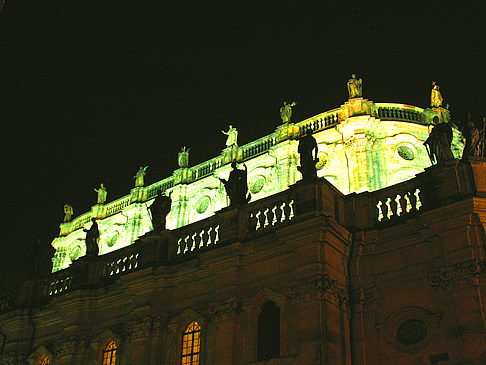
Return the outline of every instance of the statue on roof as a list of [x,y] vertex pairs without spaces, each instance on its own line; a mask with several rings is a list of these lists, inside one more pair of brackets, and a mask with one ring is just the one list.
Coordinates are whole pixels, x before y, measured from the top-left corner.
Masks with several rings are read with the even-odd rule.
[[171,197],[172,191],[169,196],[163,195],[160,190],[149,209],[152,223],[154,230],[166,230],[166,216],[170,213],[172,202]]
[[90,258],[95,257],[97,257],[99,253],[98,240],[100,236],[99,229],[95,218],[91,218],[92,224],[89,230],[84,229],[83,231],[86,232],[85,245],[86,243],[86,257]]
[[233,170],[230,173],[228,180],[222,179],[218,179],[224,184],[226,192],[230,200],[230,206],[245,204],[249,202],[251,198],[251,194],[248,192],[247,175],[247,168],[245,164],[243,169],[238,169],[236,163],[232,161],[231,166]]
[[144,185],[144,176],[146,175],[146,171],[148,167],[149,166],[142,167],[144,166],[140,166],[139,170],[133,178],[135,179],[135,187],[143,187]]
[[185,149],[187,148],[184,146],[183,146],[178,154],[178,166],[181,168],[187,168],[189,164],[189,152],[190,148]]
[[435,81],[433,81],[432,84],[433,84],[433,88],[431,92],[431,107],[441,107],[443,102],[443,98],[439,90],[439,86],[437,85]]
[[71,221],[73,213],[73,207],[69,204],[65,204],[63,208],[64,208],[64,214],[65,214],[63,222],[67,222]]
[[97,204],[104,204],[106,200],[107,194],[107,190],[104,186],[102,182],[99,189],[96,189],[95,187],[94,191],[98,194],[97,200]]
[[238,132],[236,128],[231,125],[229,125],[229,129],[227,132],[223,131],[221,132],[224,134],[228,136],[226,141],[226,145],[227,147],[231,147],[233,146],[237,147],[237,142]]
[[287,123],[290,122],[292,113],[292,107],[296,106],[296,102],[295,101],[289,104],[285,101],[284,101],[283,105],[280,109],[280,115],[283,123]]
[[348,80],[347,85],[349,97],[350,99],[362,97],[362,79],[357,79],[355,74],[352,74],[352,77]]
[[463,152],[463,158],[470,156],[477,156],[479,147],[480,137],[480,132],[473,121],[471,119],[471,114],[467,113],[466,119],[461,125],[461,131],[463,136],[465,140],[465,144]]
[[[447,123],[441,123],[434,126],[424,144],[426,147],[430,159],[432,164],[437,164],[454,158],[452,152],[451,147],[453,136],[452,127]],[[433,117],[438,123],[438,117]]]
[[319,161],[318,156],[318,148],[316,140],[313,136],[313,133],[311,129],[308,129],[306,135],[300,139],[298,146],[298,152],[300,156],[300,166],[297,167],[301,173],[304,181],[317,179],[317,175],[316,164]]

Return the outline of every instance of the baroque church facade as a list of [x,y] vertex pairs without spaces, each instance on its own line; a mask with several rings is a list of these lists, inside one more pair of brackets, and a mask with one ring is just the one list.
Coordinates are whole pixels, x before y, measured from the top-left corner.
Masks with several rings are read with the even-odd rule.
[[[291,103],[282,109],[282,122],[272,134],[238,147],[236,129],[229,127],[227,146],[218,157],[190,168],[186,149],[179,154],[179,167],[172,176],[144,187],[142,167],[135,186],[128,195],[107,204],[99,194],[98,204],[72,220],[69,215],[60,226],[60,235],[54,239],[53,271],[48,277],[31,279],[0,297],[0,364],[184,365],[269,364],[486,364],[486,285],[483,273],[486,268],[484,222],[486,218],[486,167],[482,157],[463,158],[463,137],[439,102],[426,109],[402,104],[376,103],[362,98],[360,90],[350,88],[350,99],[340,107],[294,124],[291,119]],[[251,199],[247,204],[231,205],[221,181],[228,178],[232,161],[245,166]],[[433,125],[451,125],[451,158],[431,165],[426,143]],[[305,134],[313,135],[318,147],[317,180],[301,180],[298,144]],[[171,203],[165,229],[154,229],[150,212],[159,191],[170,196]],[[99,226],[98,255],[87,258],[85,236],[94,221]]]

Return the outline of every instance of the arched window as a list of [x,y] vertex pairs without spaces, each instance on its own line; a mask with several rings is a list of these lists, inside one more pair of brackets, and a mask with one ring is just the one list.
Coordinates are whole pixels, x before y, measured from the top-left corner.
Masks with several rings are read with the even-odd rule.
[[280,356],[280,309],[273,301],[267,301],[263,306],[258,318],[258,361],[271,359],[272,358],[276,358]]
[[181,365],[199,365],[200,349],[200,338],[201,328],[196,321],[194,321],[188,325],[183,335],[182,344],[182,348]]
[[40,365],[50,365],[50,362],[48,358],[46,357],[44,357],[41,362]]
[[102,363],[102,365],[115,365],[116,363],[116,359],[117,347],[115,341],[112,341],[108,343],[103,352]]

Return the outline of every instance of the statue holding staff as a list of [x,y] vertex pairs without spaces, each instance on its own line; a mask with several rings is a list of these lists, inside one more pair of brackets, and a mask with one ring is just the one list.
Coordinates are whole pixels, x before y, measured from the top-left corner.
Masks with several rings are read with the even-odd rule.
[[94,191],[98,194],[97,200],[97,204],[104,204],[106,200],[107,194],[107,190],[104,186],[102,182],[99,189],[96,189],[95,187]]
[[221,132],[224,134],[228,136],[226,141],[226,145],[227,147],[231,147],[233,146],[237,147],[237,140],[238,132],[236,128],[231,125],[229,125],[229,129],[227,132],[223,131]]
[[149,166],[142,167],[144,166],[140,166],[139,170],[133,178],[135,179],[135,187],[143,187],[144,185],[144,176],[146,175],[146,171],[148,167]]
[[280,115],[283,123],[287,123],[290,122],[292,113],[292,107],[296,106],[296,102],[295,101],[289,104],[285,101],[282,107],[280,109]]

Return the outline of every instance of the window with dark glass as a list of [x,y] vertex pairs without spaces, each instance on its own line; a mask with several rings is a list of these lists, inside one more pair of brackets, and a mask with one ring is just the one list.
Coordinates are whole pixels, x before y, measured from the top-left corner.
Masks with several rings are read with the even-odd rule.
[[103,352],[102,363],[102,365],[115,365],[116,363],[117,351],[117,347],[115,341],[111,341],[105,348]]
[[269,301],[264,304],[260,313],[258,316],[258,361],[279,357],[280,355],[280,309],[273,301]]
[[200,338],[201,328],[196,321],[194,321],[188,325],[183,335],[182,344],[182,348],[181,365],[199,365],[200,349]]

